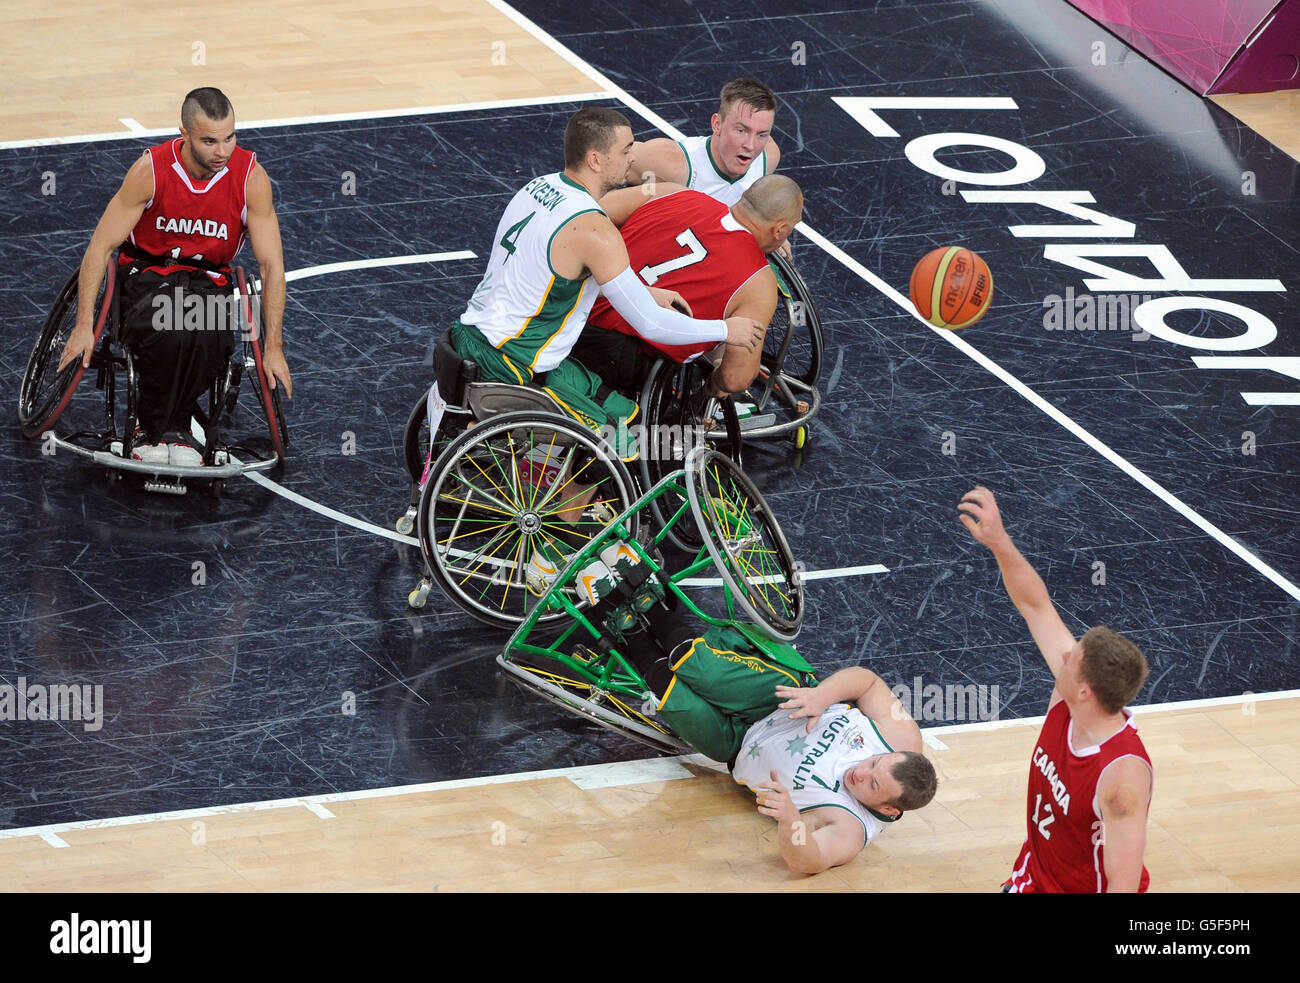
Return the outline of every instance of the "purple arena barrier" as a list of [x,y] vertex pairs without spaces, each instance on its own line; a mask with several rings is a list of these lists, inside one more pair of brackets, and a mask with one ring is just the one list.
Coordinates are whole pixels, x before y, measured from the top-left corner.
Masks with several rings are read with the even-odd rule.
[[1261,92],[1300,87],[1300,0],[1067,0],[1072,4],[1202,95],[1224,92]]

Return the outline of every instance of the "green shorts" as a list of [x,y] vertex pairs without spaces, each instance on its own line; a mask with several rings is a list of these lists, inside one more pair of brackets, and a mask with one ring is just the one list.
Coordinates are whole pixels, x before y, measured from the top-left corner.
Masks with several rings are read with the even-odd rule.
[[[639,409],[635,401],[604,386],[601,378],[570,356],[547,372],[543,384],[537,387],[548,393],[569,416],[603,437],[624,461],[634,461],[638,455],[637,443],[628,428]],[[478,364],[483,380],[521,385],[536,385],[533,371],[524,363],[509,358],[509,341],[500,349],[494,348],[477,328],[456,321],[451,328],[451,342],[456,351]]]
[[813,674],[785,666],[759,650],[738,630],[728,627],[710,627],[672,667],[675,674],[658,707],[658,713],[678,737],[709,758],[727,763],[738,753],[748,728],[777,708],[782,699],[775,695],[775,686],[815,686]]

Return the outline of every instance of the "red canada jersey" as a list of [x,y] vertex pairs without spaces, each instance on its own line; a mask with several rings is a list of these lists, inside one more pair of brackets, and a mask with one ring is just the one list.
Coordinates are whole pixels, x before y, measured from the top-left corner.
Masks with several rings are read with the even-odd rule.
[[[151,158],[154,186],[153,194],[129,238],[134,246],[150,255],[200,259],[220,267],[229,266],[242,245],[246,235],[246,185],[256,161],[255,153],[236,146],[224,168],[205,181],[193,179],[181,161],[182,140],[177,138],[147,150]],[[146,267],[163,274],[187,268],[182,261],[174,265]],[[128,256],[119,256],[119,263],[124,266],[132,262]],[[219,283],[225,280],[210,273]]]
[[[1049,710],[1030,761],[1027,809],[1027,838],[1015,864],[1007,889],[1014,893],[1104,893],[1108,887],[1105,869],[1103,825],[1097,799],[1097,786],[1106,767],[1120,758],[1136,756],[1152,767],[1129,710],[1124,711],[1128,721],[1124,728],[1101,744],[1074,751],[1071,745],[1072,721],[1067,704],[1062,700]],[[1143,865],[1138,891],[1145,892],[1149,884],[1149,873]]]
[[[692,190],[683,190],[649,201],[636,209],[620,230],[629,254],[632,268],[646,285],[675,290],[687,300],[696,319],[721,320],[733,295],[754,275],[769,265],[752,234],[732,218],[729,207],[708,195]],[[638,337],[634,328],[601,296],[588,317],[588,324]],[[716,340],[677,346],[657,345],[642,341],[647,350],[662,353],[679,362],[686,362],[717,346]]]

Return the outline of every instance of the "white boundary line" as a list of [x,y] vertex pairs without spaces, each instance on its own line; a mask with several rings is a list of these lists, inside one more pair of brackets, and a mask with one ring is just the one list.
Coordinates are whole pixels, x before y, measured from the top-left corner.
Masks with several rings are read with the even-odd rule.
[[[1045,399],[962,339],[955,332],[929,325],[897,290],[803,222],[797,228],[808,238],[847,268],[895,302],[900,308],[934,331],[1133,479],[1296,600],[1300,600],[1300,588],[1097,438]],[[676,139],[684,139],[684,134],[501,0],[485,1],[510,18],[569,63],[601,85],[639,115]]]
[[[293,117],[252,121],[237,121],[238,129],[251,129],[404,117],[409,116],[445,114],[507,108],[523,108],[536,105],[550,105],[559,103],[588,101],[611,98],[608,92],[587,92],[551,97],[534,97],[434,106],[410,107],[388,110],[355,112]],[[149,129],[133,119],[122,117],[121,122],[128,128],[124,131],[6,141],[0,142],[0,150],[131,139],[146,137],[162,137],[178,135],[177,126]]]
[[[697,754],[572,767],[319,795],[73,822],[0,831],[0,841],[36,836],[42,838],[53,847],[69,847],[59,834],[76,831],[105,829],[164,822],[176,822],[289,808],[305,808],[323,820],[337,817],[327,807],[329,803],[351,802],[494,785],[565,778],[584,789],[622,786],[683,779],[694,777],[683,765],[689,763],[718,771],[722,766]],[[1253,694],[1131,708],[1139,718],[1146,714],[1175,710],[1218,708],[1237,704],[1300,698],[1300,689],[1266,694]],[[1045,717],[949,725],[921,730],[930,745],[947,749],[935,735],[1041,725]]]

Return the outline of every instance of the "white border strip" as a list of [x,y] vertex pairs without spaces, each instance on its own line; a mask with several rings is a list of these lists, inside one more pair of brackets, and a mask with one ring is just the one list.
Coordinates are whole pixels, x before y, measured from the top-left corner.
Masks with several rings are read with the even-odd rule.
[[[610,98],[609,92],[586,92],[548,97],[533,97],[432,106],[408,107],[389,110],[355,112],[281,118],[237,123],[239,129],[251,129],[392,118],[547,105],[560,103],[589,101]],[[148,129],[134,119],[122,118],[126,131],[6,141],[0,142],[0,150],[153,137],[173,136],[179,134],[176,126]]]
[[303,268],[287,272],[285,276],[286,283],[318,276],[358,269],[366,269],[406,265],[421,263],[432,263],[476,258],[476,254],[468,249],[459,251],[346,261]]
[[[1000,380],[1208,535],[1255,569],[1293,598],[1300,601],[1300,588],[1113,450],[996,363],[972,347],[954,332],[933,326],[920,317],[911,303],[897,290],[803,222],[796,226],[804,235],[847,268],[891,299],[903,310],[934,331]],[[501,0],[485,0],[554,51],[567,62],[603,86],[639,115],[676,139],[685,139],[681,132]]]
[[[58,834],[82,830],[95,830],[163,822],[173,822],[289,808],[305,808],[322,819],[335,817],[326,806],[330,803],[348,802],[504,784],[564,778],[581,788],[595,788],[673,780],[694,777],[681,766],[687,762],[717,770],[721,766],[696,754],[582,766],[337,793],[92,820],[0,831],[0,841],[37,836],[56,848],[69,846]],[[1204,709],[1245,703],[1300,698],[1300,689],[1130,708],[1139,716],[1171,710]],[[922,729],[923,736],[982,731],[1042,724],[1044,716],[954,725]]]

